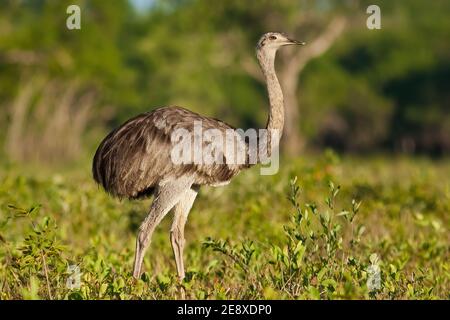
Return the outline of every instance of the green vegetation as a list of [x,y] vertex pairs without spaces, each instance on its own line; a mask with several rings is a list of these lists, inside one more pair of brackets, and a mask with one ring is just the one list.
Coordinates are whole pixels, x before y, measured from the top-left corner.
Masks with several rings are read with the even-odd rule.
[[[185,252],[187,277],[182,284],[178,284],[169,238],[170,214],[157,229],[145,260],[145,272],[140,280],[134,281],[131,275],[136,232],[150,201],[121,202],[110,198],[93,183],[86,167],[63,174],[41,174],[25,173],[14,165],[0,175],[0,289],[0,299],[41,298],[66,299],[180,299],[182,285],[188,298],[200,299],[273,298],[340,299],[344,298],[405,299],[448,299],[450,290],[449,250],[450,164],[421,160],[395,159],[388,162],[385,158],[341,160],[329,151],[324,156],[285,162],[279,175],[260,177],[257,169],[244,172],[227,188],[203,188],[189,218],[186,231],[187,246]],[[372,262],[380,268],[380,288],[371,290],[366,286]],[[81,288],[69,289],[66,284],[70,276],[69,265],[77,265],[81,273]]]

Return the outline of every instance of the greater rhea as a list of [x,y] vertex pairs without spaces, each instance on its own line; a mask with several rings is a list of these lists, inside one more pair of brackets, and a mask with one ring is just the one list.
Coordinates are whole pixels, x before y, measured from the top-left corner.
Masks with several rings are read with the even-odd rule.
[[[183,262],[184,230],[188,215],[201,185],[217,186],[226,184],[243,169],[252,166],[247,157],[243,164],[228,160],[227,150],[217,150],[225,161],[212,163],[175,163],[171,157],[173,143],[171,136],[176,130],[183,129],[188,132],[193,132],[195,123],[200,123],[203,129],[216,129],[222,132],[235,129],[222,121],[201,115],[180,107],[175,106],[158,108],[150,112],[141,114],[129,120],[108,134],[99,146],[93,160],[93,175],[96,182],[102,186],[111,195],[120,198],[135,199],[155,195],[148,214],[138,230],[133,275],[137,279],[141,276],[144,254],[150,243],[152,233],[167,213],[173,208],[174,212],[173,222],[169,233],[179,278],[183,279],[185,275]],[[270,32],[263,35],[258,42],[256,49],[257,58],[265,78],[269,97],[270,109],[266,129],[279,132],[278,138],[272,140],[268,134],[268,153],[279,145],[284,122],[284,111],[283,94],[275,70],[275,58],[278,48],[288,45],[303,45],[304,43],[289,38],[283,33]],[[251,148],[246,140],[237,138],[237,143],[246,150]]]

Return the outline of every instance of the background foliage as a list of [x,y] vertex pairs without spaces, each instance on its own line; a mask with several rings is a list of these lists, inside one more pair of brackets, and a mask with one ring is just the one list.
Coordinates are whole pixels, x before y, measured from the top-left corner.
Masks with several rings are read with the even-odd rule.
[[[151,6],[144,11],[124,0],[116,0],[113,5],[100,1],[51,1],[7,0],[2,4],[1,17],[0,95],[4,128],[1,139],[10,147],[28,131],[37,134],[43,130],[29,125],[39,112],[46,115],[41,126],[63,127],[63,120],[49,115],[38,102],[47,106],[46,92],[70,90],[80,100],[58,97],[57,102],[69,100],[76,115],[82,104],[87,110],[83,116],[83,131],[63,134],[75,136],[85,148],[67,158],[76,159],[82,150],[92,151],[103,133],[98,128],[110,128],[134,114],[163,105],[178,104],[209,115],[223,118],[238,127],[265,126],[267,100],[264,85],[250,76],[242,62],[256,66],[253,47],[260,35],[268,30],[284,30],[311,43],[331,18],[338,15],[347,17],[349,26],[324,55],[310,61],[301,73],[297,99],[300,112],[298,127],[310,148],[332,147],[338,150],[367,153],[375,151],[422,152],[434,155],[445,155],[450,148],[450,111],[448,89],[450,59],[448,42],[450,27],[446,14],[450,8],[448,1],[379,1],[382,11],[382,30],[366,29],[365,1],[350,1],[345,5],[332,1],[260,1],[253,3],[238,1],[219,1],[214,7],[207,1],[151,1]],[[66,8],[69,3],[79,3],[82,10],[82,29],[77,32],[65,29]],[[47,150],[45,141],[37,144],[50,159],[55,150]],[[27,115],[22,119],[13,113],[21,104]],[[91,97],[88,102],[80,98],[87,94]],[[31,93],[24,92],[28,83]],[[280,58],[280,65],[289,60]],[[54,81],[60,85],[53,89]],[[23,155],[15,158],[31,158]]]

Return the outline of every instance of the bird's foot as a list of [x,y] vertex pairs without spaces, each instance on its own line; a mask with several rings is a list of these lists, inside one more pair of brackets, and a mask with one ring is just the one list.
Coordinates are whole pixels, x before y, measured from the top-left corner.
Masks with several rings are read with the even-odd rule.
[[184,278],[184,274],[182,277],[178,277],[178,281],[177,287],[178,285],[178,290],[180,297],[181,300],[185,300],[186,298],[186,289],[183,282]]
[[179,287],[180,300],[186,300],[186,290],[183,284],[181,283],[180,282]]

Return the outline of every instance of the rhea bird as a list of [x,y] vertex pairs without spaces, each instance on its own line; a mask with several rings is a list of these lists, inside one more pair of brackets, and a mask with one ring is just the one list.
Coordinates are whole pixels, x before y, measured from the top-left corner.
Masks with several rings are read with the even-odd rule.
[[[203,129],[217,129],[222,132],[236,129],[219,120],[201,115],[177,106],[158,108],[150,112],[141,114],[127,121],[107,135],[99,146],[94,156],[92,169],[94,179],[111,195],[120,198],[136,199],[154,196],[147,216],[139,228],[136,243],[133,276],[138,279],[141,275],[144,255],[150,243],[152,235],[156,227],[170,210],[174,211],[173,221],[170,231],[170,239],[175,259],[178,276],[181,281],[184,277],[183,250],[185,245],[184,230],[188,215],[201,186],[216,186],[225,185],[242,170],[252,166],[248,161],[238,164],[231,161],[218,163],[173,163],[171,156],[173,145],[171,134],[178,129],[184,129],[191,132],[195,123],[200,123]],[[291,39],[282,33],[270,32],[262,36],[256,45],[256,55],[266,81],[270,107],[266,129],[281,133],[272,141],[269,134],[269,154],[279,143],[284,123],[284,106],[282,90],[275,71],[275,58],[278,48],[289,45],[302,45],[306,43]],[[246,140],[237,139],[246,151],[250,148]],[[227,158],[226,150],[219,150],[223,158]]]

